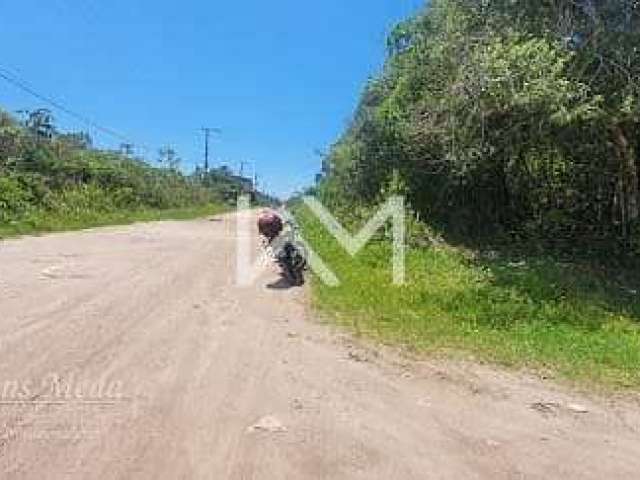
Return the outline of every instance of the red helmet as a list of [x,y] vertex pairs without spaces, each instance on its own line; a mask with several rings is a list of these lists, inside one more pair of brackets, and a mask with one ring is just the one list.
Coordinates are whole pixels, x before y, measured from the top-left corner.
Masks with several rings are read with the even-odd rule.
[[258,227],[260,234],[271,240],[277,237],[282,231],[284,227],[282,219],[278,214],[273,211],[266,211],[261,213],[258,220]]

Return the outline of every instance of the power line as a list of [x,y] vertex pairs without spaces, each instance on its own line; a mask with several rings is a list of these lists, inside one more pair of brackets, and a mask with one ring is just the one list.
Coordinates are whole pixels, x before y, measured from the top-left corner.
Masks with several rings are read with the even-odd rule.
[[[153,149],[142,143],[133,141],[131,138],[112,129],[101,125],[86,116],[67,107],[57,100],[38,91],[13,71],[4,66],[0,65],[0,78],[41,101],[75,119],[85,124],[90,128],[103,133],[120,141],[122,150],[124,148],[128,155],[132,150],[134,145],[140,148],[147,153],[151,153]],[[209,171],[209,142],[211,133],[222,133],[219,128],[205,127],[201,129],[205,132],[205,171]]]
[[[36,98],[46,103],[54,108],[83,123],[95,130],[103,133],[126,143],[131,143],[136,144],[130,138],[107,127],[102,126],[89,118],[66,107],[56,100],[44,94],[40,93],[30,86],[28,82],[20,78],[5,67],[0,66],[0,77],[14,86]],[[150,150],[146,146],[137,144],[146,150]]]

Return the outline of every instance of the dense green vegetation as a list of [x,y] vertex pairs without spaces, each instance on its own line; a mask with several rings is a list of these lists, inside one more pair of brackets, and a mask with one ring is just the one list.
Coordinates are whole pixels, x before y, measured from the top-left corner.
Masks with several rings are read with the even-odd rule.
[[26,121],[20,122],[0,110],[0,235],[5,235],[76,228],[146,219],[183,217],[219,211],[221,206],[232,203],[238,193],[251,190],[251,185],[223,169],[186,176],[179,170],[180,159],[171,148],[163,149],[159,155],[160,166],[155,167],[125,152],[112,152],[93,148],[89,137],[85,134],[57,132],[49,111],[38,110],[28,114]]
[[395,170],[400,174],[413,209],[424,219],[447,228],[448,234],[533,239],[571,247],[579,243],[586,248],[616,248],[638,253],[638,167],[640,157],[640,8],[635,0],[491,0],[432,0],[422,14],[398,26],[388,40],[389,56],[382,75],[368,83],[351,126],[325,159],[320,191],[326,202],[357,204],[376,202]]
[[640,165],[640,4],[632,0],[430,0],[422,13],[396,27],[388,40],[388,57],[383,73],[368,83],[349,128],[327,154],[314,193],[355,231],[389,192],[405,194],[409,204],[410,246],[407,287],[392,287],[388,244],[384,239],[369,246],[355,259],[348,258],[304,210],[298,210],[307,238],[342,279],[342,287],[331,288],[315,282],[315,299],[332,316],[364,333],[422,350],[467,352],[499,362],[549,369],[564,377],[624,386],[640,387],[640,302],[636,267],[640,254],[638,169]]
[[609,279],[606,272],[591,269],[572,262],[561,262],[545,256],[513,256],[490,251],[484,254],[438,243],[428,248],[411,248],[408,253],[406,287],[392,286],[391,245],[384,241],[373,242],[354,258],[350,257],[317,220],[304,209],[297,209],[304,236],[340,279],[340,287],[327,286],[318,279],[313,280],[314,304],[329,318],[359,334],[390,344],[400,344],[418,353],[461,355],[517,367],[527,367],[572,381],[594,383],[616,388],[640,388],[640,295],[628,283]]

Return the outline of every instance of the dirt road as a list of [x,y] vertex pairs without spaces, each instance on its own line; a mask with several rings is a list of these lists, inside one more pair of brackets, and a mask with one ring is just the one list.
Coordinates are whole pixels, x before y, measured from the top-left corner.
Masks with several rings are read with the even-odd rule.
[[252,288],[235,286],[235,217],[231,215],[215,221],[166,222],[0,242],[0,478],[15,479],[446,479],[628,479],[640,476],[640,418],[633,404],[585,399],[533,379],[462,364],[411,363],[389,354],[379,355],[306,317],[304,290],[267,287],[278,278],[275,271],[267,271]]

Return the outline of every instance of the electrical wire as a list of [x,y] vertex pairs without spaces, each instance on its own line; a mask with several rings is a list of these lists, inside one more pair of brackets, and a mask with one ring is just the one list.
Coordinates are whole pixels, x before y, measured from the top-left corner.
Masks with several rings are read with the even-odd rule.
[[60,102],[50,97],[35,90],[26,80],[22,79],[17,75],[7,68],[0,65],[0,77],[9,83],[28,94],[46,103],[50,106],[83,123],[89,127],[104,134],[117,139],[122,142],[135,145],[146,151],[151,149],[110,128],[100,125],[86,116],[79,113],[65,106]]

